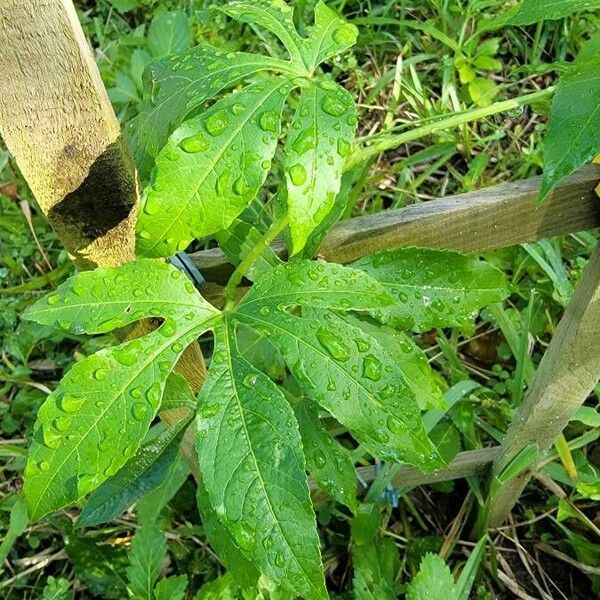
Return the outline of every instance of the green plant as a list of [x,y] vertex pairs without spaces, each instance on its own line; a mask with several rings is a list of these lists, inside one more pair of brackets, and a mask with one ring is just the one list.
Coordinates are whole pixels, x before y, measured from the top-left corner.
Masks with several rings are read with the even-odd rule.
[[[292,60],[222,51],[205,45],[152,64],[146,72],[146,94],[140,113],[127,128],[128,140],[144,178],[152,180],[145,193],[138,227],[140,256],[165,256],[186,248],[193,239],[214,234],[237,267],[224,291],[223,308],[211,306],[176,268],[146,257],[117,268],[78,274],[31,308],[25,318],[78,335],[108,333],[144,319],[152,319],[155,329],[142,337],[107,348],[76,363],[40,409],[26,470],[25,493],[31,518],[36,519],[89,497],[80,516],[81,525],[95,525],[115,517],[158,485],[174,469],[181,440],[194,415],[199,470],[198,503],[206,533],[231,573],[214,582],[215,595],[243,580],[251,586],[270,585],[306,598],[326,598],[322,562],[306,471],[323,490],[354,513],[358,512],[351,438],[359,444],[355,455],[409,463],[427,471],[441,468],[452,454],[429,438],[420,411],[446,407],[423,353],[403,331],[423,332],[444,326],[468,330],[480,307],[502,300],[508,294],[504,276],[487,262],[450,252],[419,249],[391,250],[368,256],[347,267],[299,257],[312,255],[317,237],[339,218],[336,202],[344,171],[358,161],[400,143],[399,134],[358,150],[352,146],[357,113],[351,95],[318,69],[319,63],[352,46],[357,31],[320,2],[317,6],[315,24],[305,39],[294,28],[289,8],[281,2],[234,2],[223,8],[229,15],[266,28],[281,39]],[[131,547],[128,589],[133,597],[159,598],[184,594],[185,579],[171,578],[154,586],[164,555],[164,535],[150,523],[143,523]],[[173,369],[186,346],[210,331],[214,340],[209,376],[197,399]],[[284,173],[271,205],[274,218],[264,234],[243,219],[274,164],[273,179]],[[267,375],[244,345],[249,334],[280,354],[290,376],[279,386]],[[158,412],[185,408],[190,415],[171,429],[152,424]],[[290,261],[282,264],[268,244],[287,228]],[[294,107],[281,162],[275,160],[282,125],[287,123],[285,101]],[[370,585],[371,556],[365,556],[354,586]],[[251,83],[205,109],[204,103],[226,89],[249,79]],[[333,417],[346,436],[342,445],[325,425],[324,416]],[[486,109],[488,114],[521,105],[519,99]],[[244,277],[255,283],[241,299],[235,298]],[[447,122],[427,125],[416,136],[449,126]],[[455,115],[453,123],[464,123],[483,113]],[[279,75],[257,76],[261,71],[274,71]],[[449,571],[439,577],[449,583]]]

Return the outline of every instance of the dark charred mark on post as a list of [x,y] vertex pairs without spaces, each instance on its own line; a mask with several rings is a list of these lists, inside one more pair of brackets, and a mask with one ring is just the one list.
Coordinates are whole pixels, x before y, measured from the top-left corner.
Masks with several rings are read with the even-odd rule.
[[[128,217],[136,202],[136,177],[134,164],[121,137],[110,145],[92,164],[85,179],[77,189],[67,195],[48,212],[49,220],[61,238],[68,244],[70,252],[75,253],[104,235]],[[75,150],[70,147],[65,147],[65,154],[72,154]]]

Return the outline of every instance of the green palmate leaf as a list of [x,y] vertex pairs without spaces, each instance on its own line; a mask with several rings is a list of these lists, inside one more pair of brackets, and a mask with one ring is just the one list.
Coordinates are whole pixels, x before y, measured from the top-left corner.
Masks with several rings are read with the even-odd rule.
[[197,503],[205,533],[212,546],[216,551],[223,564],[239,585],[246,587],[251,587],[256,585],[260,575],[253,564],[242,552],[237,546],[227,528],[221,521],[210,501],[204,482],[201,479],[198,483],[197,492]]
[[600,75],[600,60],[575,65],[561,76],[552,103],[548,127],[544,141],[544,170],[539,199],[542,200],[559,181],[592,160],[600,150]]
[[282,0],[235,0],[221,10],[237,20],[262,27],[277,36],[286,48],[293,62],[304,67],[310,74],[322,62],[346,50],[355,44],[358,32],[355,26],[347,23],[334,11],[326,6],[321,0],[315,6],[315,23],[309,30],[308,39],[300,36],[293,22],[293,9]]
[[166,58],[149,65],[144,72],[144,101],[137,116],[127,123],[124,132],[129,148],[134,158],[142,180],[146,180],[154,164],[154,160],[177,125],[203,103],[234,83],[261,71],[269,70],[285,72],[294,71],[288,62],[264,56],[239,52],[226,52],[204,43],[182,54]]
[[211,327],[221,314],[200,297],[192,285],[174,267],[154,261],[144,260],[128,263],[116,269],[102,269],[77,275],[60,286],[57,291],[36,303],[23,317],[41,324],[58,326],[76,333],[103,333],[149,316],[165,319],[158,329],[143,337],[98,352],[75,364],[40,408],[25,472],[25,493],[31,518],[36,519],[76,501],[119,470],[136,451],[158,410],[167,377],[186,346]]
[[257,194],[269,171],[279,135],[282,109],[291,87],[290,81],[283,77],[273,77],[249,86],[240,92],[222,99],[201,115],[186,122],[175,131],[158,157],[152,186],[146,189],[138,224],[138,250],[142,255],[167,256],[185,248],[194,237],[202,237],[228,227]]
[[165,534],[153,525],[146,524],[141,527],[134,536],[129,553],[130,564],[127,569],[128,587],[133,600],[154,600],[153,588],[160,574],[161,568],[167,553]]
[[408,587],[406,596],[407,600],[430,600],[434,598],[443,598],[446,600],[459,600],[459,598],[454,580],[448,567],[442,558],[435,554],[429,553],[423,557],[420,566],[419,571],[410,583]]
[[257,25],[269,31],[278,37],[289,53],[291,60],[300,65],[304,64],[303,57],[300,49],[303,43],[303,39],[298,33],[293,22],[293,9],[282,0],[235,0],[221,8],[225,13],[239,21],[253,25]]
[[[360,398],[365,392],[372,397],[371,405],[360,400],[356,414],[350,414],[350,406],[342,408],[349,411],[343,418],[335,414],[334,409],[328,409],[341,422],[348,426],[358,440],[376,456],[389,460],[407,462],[427,471],[442,467],[445,463],[427,436],[421,419],[419,403],[405,375],[405,368],[398,361],[398,357],[387,351],[376,338],[370,336],[364,329],[350,324],[341,316],[329,311],[314,311],[314,319],[325,324],[329,330],[344,339],[353,341],[358,352],[354,352],[347,367],[359,377],[342,378],[339,383],[346,386],[350,383],[359,387],[355,392],[353,387],[342,387],[344,400],[348,400],[348,390],[351,398],[360,390],[356,397]],[[335,402],[336,382],[328,376],[319,377],[311,375],[320,390],[326,389],[330,396],[329,402]],[[316,386],[312,395],[326,408],[323,400],[318,400],[319,390]],[[301,377],[307,373],[295,373],[296,377]],[[355,419],[356,423],[352,425],[350,419]]]
[[[113,476],[108,479],[91,494],[79,518],[80,525],[89,526],[105,522],[117,517],[144,495],[154,489],[160,484],[175,461],[185,429],[189,424],[191,420],[182,420],[175,426],[162,432],[141,447],[127,463]],[[169,394],[169,380],[164,393]]]
[[319,64],[346,50],[355,45],[358,33],[357,28],[343,19],[323,2],[319,1],[315,8],[315,25],[309,29],[309,40],[301,46],[301,51],[305,64],[310,71],[314,70]]
[[351,324],[360,328],[377,340],[402,371],[404,380],[412,391],[421,410],[436,409],[444,410],[447,406],[442,391],[438,385],[424,353],[406,333],[387,327],[373,324],[355,317],[350,316],[345,319]]
[[377,311],[375,315],[381,322],[401,328],[422,332],[437,327],[466,327],[477,314],[479,309],[488,304],[500,301],[508,295],[505,275],[490,264],[476,258],[448,251],[419,248],[401,248],[370,255],[354,263],[354,267],[365,271],[382,283],[396,302],[392,307]]
[[[414,396],[403,380],[401,370],[375,339],[328,311],[313,311],[309,309],[366,310],[382,309],[390,305],[391,300],[381,285],[361,271],[331,264],[321,264],[298,260],[273,270],[261,278],[240,303],[235,312],[235,318],[262,333],[279,349],[292,372],[306,393],[350,429],[354,436],[376,456],[408,462],[426,469],[438,468],[443,464],[424,431]],[[303,316],[299,316],[293,307],[303,307]]]
[[523,0],[516,8],[508,14],[506,24],[517,25],[525,25],[544,20],[564,18],[577,11],[596,10],[600,9],[600,0],[546,0],[542,2],[539,0]]
[[226,318],[215,331],[216,345],[209,376],[202,388],[199,399],[197,445],[199,461],[209,499],[222,523],[243,553],[255,561],[262,573],[298,595],[316,599],[326,598],[315,518],[310,500],[299,431],[291,408],[274,383],[241,357],[234,338],[234,325]]
[[350,508],[355,513],[357,509],[356,490],[356,474],[350,452],[334,439],[319,421],[317,409],[311,402],[300,402],[297,406],[295,411],[298,422],[307,463],[308,470],[315,478],[320,487],[326,491],[331,497]]
[[287,187],[287,200],[292,241],[292,254],[300,253],[310,234],[323,220],[331,210],[340,187],[343,163],[350,152],[356,121],[356,107],[351,95],[332,81],[326,80],[319,82],[311,82],[302,89],[299,103],[287,140],[285,150],[285,164]]
[[158,582],[154,591],[154,600],[184,600],[188,581],[186,575],[175,576],[169,577]]

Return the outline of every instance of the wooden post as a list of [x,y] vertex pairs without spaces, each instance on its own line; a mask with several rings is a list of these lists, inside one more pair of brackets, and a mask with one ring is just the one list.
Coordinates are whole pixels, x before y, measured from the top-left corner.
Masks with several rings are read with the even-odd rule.
[[122,141],[119,124],[113,111],[71,0],[3,0],[0,4],[0,68],[5,84],[0,95],[0,132],[43,211],[80,267],[113,266],[134,258],[134,234],[138,203],[135,168]]
[[[42,209],[78,266],[84,268],[115,266],[135,258],[135,224],[139,202],[136,170],[122,139],[119,124],[112,108],[71,0],[0,0],[0,70],[4,83],[0,96],[0,132]],[[202,384],[206,373],[202,355],[196,343],[186,350],[177,366],[196,392]],[[184,439],[183,450],[192,467],[196,464],[193,435]],[[187,415],[185,411],[173,410],[160,416],[169,425]],[[148,324],[140,324],[130,335],[134,337],[148,331]]]
[[[493,467],[493,475],[497,477],[524,448],[536,445],[540,454],[548,450],[567,425],[574,412],[585,400],[600,379],[600,353],[597,348],[600,338],[600,246],[594,252],[534,377],[531,387],[509,428]],[[489,498],[489,525],[499,526],[507,517],[530,478],[534,464],[517,476],[504,483],[493,497]]]

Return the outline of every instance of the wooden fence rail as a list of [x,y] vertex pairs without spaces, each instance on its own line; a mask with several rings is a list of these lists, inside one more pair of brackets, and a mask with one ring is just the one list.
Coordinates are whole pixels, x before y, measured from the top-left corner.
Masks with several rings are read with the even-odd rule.
[[[600,227],[600,200],[595,192],[600,176],[600,165],[590,165],[559,184],[547,200],[539,206],[537,199],[541,177],[536,177],[512,183],[501,184],[478,191],[435,200],[398,209],[391,209],[376,214],[357,217],[339,223],[327,234],[318,253],[330,262],[349,263],[367,254],[391,248],[414,245],[469,252],[480,252],[554,236]],[[193,253],[191,257],[207,279],[220,284],[225,283],[233,268],[219,248]],[[284,245],[279,240],[274,246],[276,253],[283,255]]]

